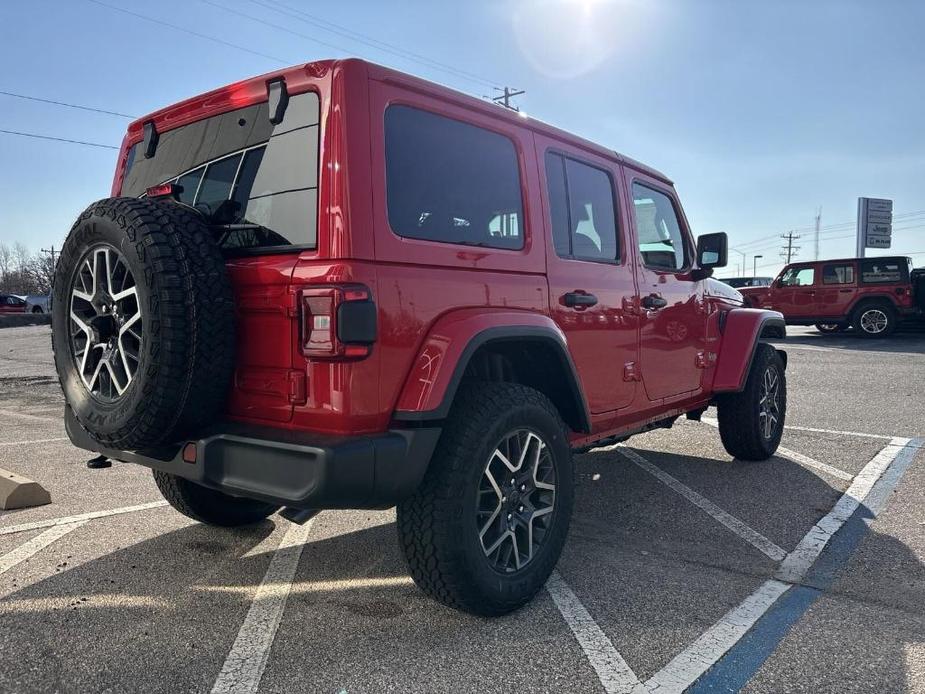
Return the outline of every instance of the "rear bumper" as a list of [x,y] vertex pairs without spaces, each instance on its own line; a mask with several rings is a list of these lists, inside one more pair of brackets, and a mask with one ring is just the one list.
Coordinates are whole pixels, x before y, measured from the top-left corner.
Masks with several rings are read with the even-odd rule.
[[[370,436],[329,436],[269,428],[243,426],[227,422],[197,438],[149,450],[127,451],[102,448],[89,437],[69,408],[65,407],[65,421],[67,433],[74,445],[121,461],[135,463],[183,477],[207,487],[235,496],[254,498],[281,505],[304,509],[385,508],[395,505],[413,493],[423,477],[440,434],[440,428],[401,429]],[[183,449],[189,442],[196,445],[196,461],[191,463],[183,460]]]

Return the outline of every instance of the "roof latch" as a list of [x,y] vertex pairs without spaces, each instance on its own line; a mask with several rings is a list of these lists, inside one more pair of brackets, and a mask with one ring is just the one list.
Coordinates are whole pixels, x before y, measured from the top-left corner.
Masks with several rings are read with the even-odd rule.
[[148,121],[143,124],[144,144],[144,157],[147,159],[153,158],[155,155],[159,139],[159,135],[153,121]]
[[277,125],[283,122],[284,116],[289,102],[289,98],[284,77],[267,82],[269,118],[270,124]]

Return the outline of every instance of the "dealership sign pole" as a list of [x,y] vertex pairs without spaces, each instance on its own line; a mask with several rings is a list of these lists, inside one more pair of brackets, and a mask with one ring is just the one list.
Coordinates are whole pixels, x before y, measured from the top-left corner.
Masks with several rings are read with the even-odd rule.
[[893,200],[860,197],[858,201],[857,234],[857,257],[865,257],[866,248],[883,248],[887,249],[891,247],[892,217]]

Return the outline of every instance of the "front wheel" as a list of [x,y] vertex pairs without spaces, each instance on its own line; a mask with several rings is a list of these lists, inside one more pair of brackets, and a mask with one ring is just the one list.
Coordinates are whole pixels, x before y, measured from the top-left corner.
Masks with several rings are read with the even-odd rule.
[[184,478],[161,471],[153,471],[155,483],[165,499],[174,509],[194,520],[211,525],[230,527],[250,525],[260,522],[277,511],[279,506],[251,499],[235,497],[223,493],[197,484]]
[[757,347],[743,392],[720,395],[717,399],[719,429],[722,442],[727,452],[740,460],[766,460],[772,456],[780,443],[785,421],[787,399],[784,363],[780,355],[772,346],[761,343]]
[[542,588],[558,561],[567,534],[573,503],[573,468],[566,427],[553,404],[543,394],[518,384],[477,383],[461,389],[424,480],[415,495],[397,507],[397,525],[400,543],[414,581],[426,594],[449,606],[486,617],[508,613],[524,605]]
[[833,334],[843,332],[848,326],[842,323],[819,323],[814,326],[821,334]]

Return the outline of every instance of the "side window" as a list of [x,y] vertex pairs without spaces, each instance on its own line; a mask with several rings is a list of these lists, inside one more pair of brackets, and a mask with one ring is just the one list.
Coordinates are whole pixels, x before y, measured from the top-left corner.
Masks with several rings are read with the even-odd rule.
[[792,267],[785,272],[781,279],[781,286],[810,286],[814,284],[814,267]]
[[850,264],[828,264],[823,266],[822,274],[823,278],[823,284],[853,284],[855,280],[855,275],[854,266]]
[[614,203],[614,191],[610,175],[602,169],[550,152],[546,156],[547,181],[554,247],[557,254],[561,257],[592,261],[614,261],[619,258]]
[[866,284],[895,283],[908,281],[908,264],[905,260],[901,261],[894,259],[887,260],[879,259],[865,259],[860,261],[860,271],[861,281]]
[[407,106],[392,105],[385,112],[385,146],[388,219],[393,232],[403,237],[503,249],[521,249],[524,245],[522,193],[517,153],[513,141],[506,136],[459,121]]
[[650,268],[673,271],[685,268],[688,264],[688,246],[680,226],[674,206],[670,197],[663,193],[638,183],[633,183],[634,212],[636,223],[640,253],[644,264]]

